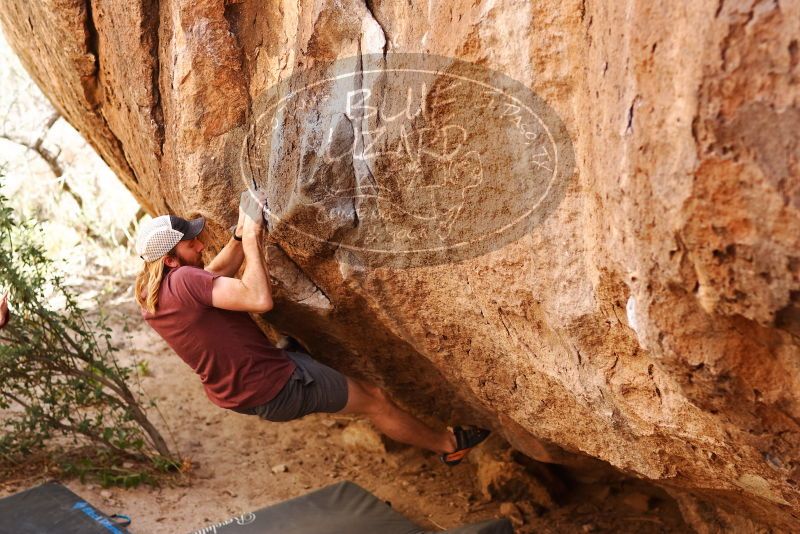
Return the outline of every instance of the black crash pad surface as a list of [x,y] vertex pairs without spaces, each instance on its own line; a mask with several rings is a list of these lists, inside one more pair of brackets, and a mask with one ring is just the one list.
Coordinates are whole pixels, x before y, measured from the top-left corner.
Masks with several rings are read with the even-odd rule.
[[[344,481],[296,498],[196,530],[192,534],[397,534],[425,534],[423,530],[366,490],[351,482]],[[514,534],[508,519],[488,521],[447,531],[453,534]]]
[[116,525],[104,514],[62,485],[54,482],[50,482],[28,490],[0,499],[0,534],[128,534],[127,530]]

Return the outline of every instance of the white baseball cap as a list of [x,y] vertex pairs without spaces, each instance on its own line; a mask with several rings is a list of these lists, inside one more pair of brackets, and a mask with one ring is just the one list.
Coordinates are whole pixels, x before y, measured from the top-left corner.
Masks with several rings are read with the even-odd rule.
[[154,218],[142,224],[139,228],[136,241],[136,253],[145,261],[150,262],[155,261],[162,257],[175,247],[181,240],[190,240],[198,236],[204,227],[205,220],[202,216],[191,220],[187,220],[173,215],[163,215]]

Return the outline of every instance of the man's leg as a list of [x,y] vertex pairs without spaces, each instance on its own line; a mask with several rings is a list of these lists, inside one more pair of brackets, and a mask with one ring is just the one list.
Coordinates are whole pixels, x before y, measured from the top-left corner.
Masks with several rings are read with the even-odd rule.
[[348,393],[348,400],[346,406],[340,413],[349,413],[367,416],[380,431],[396,441],[426,449],[440,454],[452,452],[456,449],[456,439],[452,432],[446,430],[438,431],[432,429],[408,413],[400,409],[386,394],[381,388],[347,377]]

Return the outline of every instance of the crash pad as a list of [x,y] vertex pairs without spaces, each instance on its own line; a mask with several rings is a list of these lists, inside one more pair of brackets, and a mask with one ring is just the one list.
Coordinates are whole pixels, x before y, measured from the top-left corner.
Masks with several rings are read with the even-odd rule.
[[54,482],[49,482],[25,491],[0,499],[0,534],[128,534],[127,530],[115,524],[111,519],[61,484]]
[[[191,534],[340,534],[344,532],[351,534],[425,534],[424,530],[407,519],[386,503],[353,482],[344,481],[307,494],[217,523],[200,528]],[[506,519],[498,519],[448,530],[447,534],[514,534],[510,522]]]

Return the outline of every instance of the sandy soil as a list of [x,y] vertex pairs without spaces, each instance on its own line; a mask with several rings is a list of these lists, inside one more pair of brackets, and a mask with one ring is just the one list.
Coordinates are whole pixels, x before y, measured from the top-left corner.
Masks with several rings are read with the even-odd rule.
[[[426,452],[390,443],[387,453],[366,422],[343,416],[314,415],[289,423],[272,423],[217,408],[206,398],[199,379],[140,318],[128,292],[120,289],[110,308],[117,339],[125,345],[122,360],[146,360],[150,375],[140,378],[146,395],[156,400],[166,422],[158,424],[178,452],[192,464],[188,473],[167,480],[159,487],[141,486],[133,489],[103,488],[96,483],[65,479],[63,483],[107,514],[122,513],[132,517],[131,533],[185,533],[236,515],[269,505],[342,480],[351,480],[366,488],[425,529],[436,531],[501,515],[501,511],[514,515],[519,532],[686,532],[674,503],[658,490],[632,480],[608,485],[582,485],[565,481],[567,491],[556,509],[540,510],[528,502],[504,503],[485,499],[475,484],[475,466],[468,462],[450,469]],[[26,488],[53,477],[48,473],[28,473],[0,483],[0,497]]]

